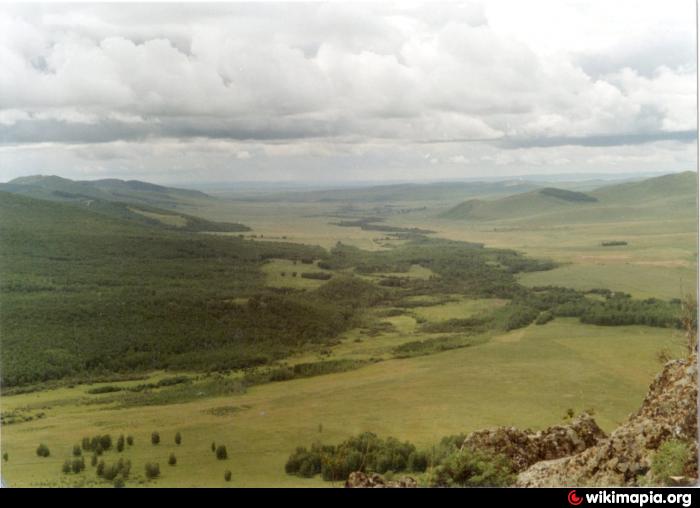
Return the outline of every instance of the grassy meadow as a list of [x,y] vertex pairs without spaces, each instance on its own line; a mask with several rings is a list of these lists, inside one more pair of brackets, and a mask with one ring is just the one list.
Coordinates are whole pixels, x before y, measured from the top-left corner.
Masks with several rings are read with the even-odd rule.
[[[126,407],[86,403],[109,395],[86,395],[86,385],[7,397],[3,402],[3,412],[24,408],[46,412],[46,418],[3,427],[3,452],[9,452],[9,461],[3,464],[3,480],[15,486],[61,485],[112,485],[98,479],[89,465],[84,473],[63,475],[59,469],[73,447],[85,435],[109,433],[115,438],[121,433],[133,435],[136,443],[122,454],[133,463],[131,486],[331,486],[317,479],[302,479],[284,474],[284,464],[293,447],[318,441],[334,443],[364,430],[409,440],[424,448],[435,444],[441,436],[497,425],[540,428],[561,422],[567,410],[593,409],[598,423],[609,432],[639,405],[659,364],[656,355],[661,348],[680,355],[682,340],[676,331],[643,327],[596,327],[564,319],[495,336],[487,344],[415,358],[386,360],[348,372],[255,386],[241,395],[210,397],[203,393],[199,400],[165,405]],[[144,479],[143,468],[146,461],[160,462],[161,479],[151,481]],[[210,448],[211,442],[227,445],[229,459],[218,462]],[[35,448],[43,441],[52,450],[49,458],[36,457]],[[154,446],[149,441],[153,430],[160,431],[161,444]],[[121,454],[111,451],[104,454],[106,462],[116,461]],[[184,440],[179,447],[172,442],[175,432],[181,431]],[[177,466],[166,465],[171,451],[177,455]],[[223,477],[225,469],[233,471],[230,484]],[[373,347],[371,338],[364,347]]]

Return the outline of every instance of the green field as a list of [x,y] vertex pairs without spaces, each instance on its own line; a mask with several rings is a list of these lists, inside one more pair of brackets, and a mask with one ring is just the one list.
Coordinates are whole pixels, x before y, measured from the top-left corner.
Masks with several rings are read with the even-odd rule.
[[[83,435],[132,433],[136,443],[123,454],[133,461],[133,484],[168,486],[321,486],[324,482],[284,475],[283,464],[295,446],[319,440],[333,443],[366,429],[384,435],[392,435],[428,448],[444,435],[498,425],[541,428],[561,421],[567,410],[594,409],[597,421],[609,431],[638,406],[659,364],[655,356],[662,347],[680,354],[682,340],[674,331],[641,327],[604,328],[577,324],[569,320],[557,320],[544,326],[534,326],[495,337],[485,345],[405,360],[389,360],[349,372],[251,387],[246,394],[213,398],[202,395],[201,400],[179,404],[114,409],[98,405],[85,405],[86,400],[105,396],[85,395],[85,385],[4,398],[3,412],[23,407],[45,411],[46,418],[3,427],[3,448],[10,456],[2,471],[4,481],[17,486],[93,483],[111,485],[97,480],[91,467],[79,475],[62,475],[59,468]],[[143,479],[143,464],[148,461],[160,462],[162,478],[151,483]],[[229,460],[217,462],[210,449],[211,440],[228,446]],[[44,441],[52,450],[49,459],[36,457],[35,448]],[[150,433],[158,429],[163,440],[159,446],[150,445]],[[178,457],[178,465],[172,468],[165,463],[171,450]],[[178,430],[184,435],[181,447],[171,441]],[[222,479],[225,468],[234,473],[230,485]],[[108,463],[120,456],[115,451],[104,454]],[[218,408],[223,417],[210,413]]]
[[[500,187],[484,187],[484,196],[465,186],[463,198],[456,187],[439,200],[440,185],[426,190],[412,186],[347,192],[208,197],[155,189],[139,185],[131,203],[136,219],[102,194],[124,185],[111,183],[85,190],[104,200],[101,212],[70,200],[44,201],[52,190],[27,188],[25,182],[18,197],[1,192],[3,251],[3,373],[12,383],[3,390],[1,451],[10,458],[0,463],[3,481],[16,486],[69,485],[109,486],[90,466],[81,474],[63,474],[60,467],[83,436],[132,434],[136,443],[122,453],[134,463],[127,486],[332,486],[318,478],[304,479],[284,474],[285,460],[294,449],[318,441],[333,444],[365,430],[413,442],[420,448],[432,447],[444,436],[500,425],[540,428],[559,423],[567,412],[594,409],[597,422],[609,432],[639,406],[663,358],[683,354],[683,336],[674,326],[597,326],[560,312],[563,301],[604,312],[606,297],[584,291],[603,288],[632,295],[611,305],[629,305],[625,319],[636,321],[642,299],[658,298],[647,307],[663,317],[679,307],[670,301],[696,289],[697,241],[695,210],[687,208],[687,192],[661,214],[650,185],[624,186],[618,208],[587,202],[598,212],[564,213],[535,202],[529,220],[513,206],[537,191],[525,184],[511,197]],[[508,213],[494,220],[464,220],[443,214],[473,196],[492,202],[506,200]],[[217,461],[210,448],[212,441],[227,445],[229,460]],[[160,479],[145,480],[144,463],[159,462]],[[544,325],[529,324],[543,309],[558,317]],[[369,218],[376,230],[336,225]],[[300,367],[311,369],[293,379],[274,376]],[[49,458],[39,458],[34,451],[43,442],[52,450]],[[168,387],[154,383],[186,375],[185,382]],[[586,194],[611,200],[608,190],[585,189]],[[300,277],[309,272],[331,274],[330,281]],[[640,214],[635,197],[647,199],[653,206]],[[88,394],[89,388],[114,386],[113,393]],[[579,290],[538,292],[537,286],[555,286]],[[121,455],[111,450],[103,456],[108,465]],[[161,445],[150,445],[152,431],[160,431]],[[177,455],[177,466],[166,464],[171,451]],[[183,232],[183,220],[201,220]],[[182,432],[182,445],[172,442],[176,431]],[[605,247],[602,243],[615,240],[627,245]],[[231,483],[223,481],[226,469],[233,471]],[[434,232],[411,234],[411,227]]]

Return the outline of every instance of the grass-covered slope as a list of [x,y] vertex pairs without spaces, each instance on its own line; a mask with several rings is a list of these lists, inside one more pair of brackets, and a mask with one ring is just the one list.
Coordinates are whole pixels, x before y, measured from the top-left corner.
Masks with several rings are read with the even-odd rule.
[[574,207],[589,206],[597,200],[587,194],[555,188],[546,188],[493,200],[474,199],[466,201],[444,212],[440,217],[449,219],[492,220],[505,219],[544,214],[550,212],[569,209]]
[[5,184],[0,184],[0,190],[21,194],[31,197],[61,201],[82,201],[95,199],[99,200],[123,202],[169,208],[176,208],[200,200],[213,200],[210,196],[198,191],[166,187],[136,180],[126,181],[115,179],[107,179],[91,181],[76,181],[52,175],[34,175],[17,178]]
[[475,199],[466,201],[442,213],[439,218],[459,220],[482,221],[507,220],[511,221],[530,220],[555,223],[590,221],[612,221],[637,217],[654,218],[664,218],[677,214],[693,214],[695,209],[695,197],[697,193],[697,174],[692,171],[651,178],[638,182],[631,182],[605,186],[593,191],[584,193],[555,188],[544,188],[529,192],[492,200]]
[[0,190],[30,197],[73,204],[114,218],[125,219],[143,224],[190,231],[231,232],[249,231],[248,227],[239,223],[217,222],[210,221],[184,213],[180,213],[179,209],[188,208],[198,203],[214,200],[206,194],[196,191],[164,187],[146,182],[111,179],[91,181],[75,181],[55,176],[38,175],[18,178],[6,184],[0,184]]

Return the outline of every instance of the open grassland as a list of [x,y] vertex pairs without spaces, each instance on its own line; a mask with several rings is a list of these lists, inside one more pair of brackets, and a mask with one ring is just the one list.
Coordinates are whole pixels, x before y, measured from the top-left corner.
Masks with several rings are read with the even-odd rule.
[[[642,214],[622,210],[612,211],[602,208],[599,215],[586,216],[573,212],[569,214],[558,213],[554,222],[550,216],[543,220],[520,220],[516,212],[513,218],[488,221],[461,221],[438,218],[441,213],[455,203],[430,201],[411,201],[396,204],[411,211],[407,213],[388,213],[385,217],[385,224],[402,227],[415,227],[435,231],[433,236],[463,241],[484,243],[488,247],[514,249],[536,258],[546,258],[568,265],[553,271],[527,274],[520,279],[526,285],[550,284],[583,289],[602,287],[627,292],[636,297],[678,298],[683,291],[695,293],[697,276],[697,221],[694,207],[667,207],[662,213]],[[329,249],[339,241],[368,250],[380,250],[403,243],[399,240],[388,240],[382,232],[362,230],[358,227],[341,227],[333,224],[340,209],[337,203],[257,203],[220,201],[200,208],[196,212],[212,220],[235,220],[250,226],[265,238],[285,238],[289,241],[319,244]],[[359,202],[353,210],[355,216],[372,216],[377,204]],[[601,244],[612,240],[628,242],[625,246],[606,247]]]
[[244,223],[252,229],[252,233],[264,240],[279,240],[320,246],[329,249],[339,241],[367,250],[381,249],[384,235],[376,231],[365,231],[358,228],[345,228],[330,224],[340,219],[332,216],[338,205],[279,203],[264,203],[219,201],[212,203],[207,203],[196,209],[196,214],[211,220],[219,220],[214,218],[236,217],[238,222]]
[[[468,223],[416,217],[409,223],[437,231],[436,236],[465,241],[481,242],[490,247],[514,249],[536,258],[548,258],[565,265],[552,271],[523,274],[519,280],[527,285],[554,285],[583,289],[602,287],[629,293],[638,298],[654,297],[667,299],[681,297],[681,287],[684,292],[695,292],[697,277],[697,224],[695,220],[680,218],[676,220],[623,221],[610,223],[568,224],[534,227],[513,226],[506,222],[496,224]],[[605,247],[601,243],[612,240],[626,241],[628,245]],[[399,226],[405,218],[397,219]]]
[[[255,386],[240,395],[212,397],[203,392],[199,400],[170,405],[117,408],[109,405],[88,404],[84,401],[110,395],[86,395],[84,385],[3,398],[3,412],[29,407],[46,412],[45,418],[3,427],[2,451],[9,453],[9,461],[3,464],[2,477],[10,486],[88,484],[97,477],[89,465],[84,473],[65,475],[60,471],[62,462],[70,456],[71,447],[85,436],[103,433],[133,435],[136,443],[122,454],[132,460],[132,478],[126,485],[191,486],[321,486],[319,478],[307,480],[285,475],[284,462],[294,447],[318,440],[334,443],[364,430],[409,440],[424,448],[434,444],[441,436],[497,425],[540,428],[560,422],[567,409],[595,409],[597,421],[609,431],[639,405],[659,364],[655,357],[661,348],[680,355],[682,340],[674,330],[643,327],[602,327],[580,324],[574,320],[558,319],[548,324],[509,332],[479,346],[409,359],[383,361],[353,371]],[[160,462],[161,479],[146,482],[143,470],[146,461]],[[210,448],[212,441],[227,446],[229,459],[218,462]],[[42,441],[52,450],[49,458],[38,458],[34,450]],[[161,445],[150,445],[150,435],[155,429],[161,433]],[[108,465],[120,456],[112,450],[103,456]],[[179,447],[172,442],[175,432],[181,431],[184,440]],[[166,465],[171,451],[179,458],[176,467]],[[224,470],[232,470],[232,482],[224,482]],[[98,480],[95,485],[110,485]]]

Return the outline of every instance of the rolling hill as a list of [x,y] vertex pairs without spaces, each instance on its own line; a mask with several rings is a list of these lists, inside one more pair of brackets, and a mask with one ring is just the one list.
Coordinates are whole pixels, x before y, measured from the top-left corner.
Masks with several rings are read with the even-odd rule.
[[164,208],[175,208],[192,203],[193,201],[214,199],[203,192],[162,186],[150,183],[134,180],[126,181],[115,179],[106,179],[91,181],[76,181],[53,175],[34,175],[17,178],[5,184],[0,184],[0,190],[26,195],[30,197],[60,201],[80,201],[94,199],[142,204]]
[[195,232],[199,231],[220,232],[239,232],[251,230],[247,226],[236,223],[214,222],[178,211],[196,203],[215,199],[202,192],[161,186],[136,180],[126,181],[114,179],[108,179],[92,181],[75,181],[55,176],[35,175],[16,179],[4,184],[0,184],[0,190],[32,198],[60,202],[72,205],[115,218],[124,219],[146,225]]
[[586,193],[548,187],[491,200],[483,199],[473,199],[465,201],[438,216],[445,219],[478,221],[521,220],[548,222],[612,221],[637,217],[664,218],[678,214],[694,214],[696,209],[697,174],[692,171],[655,177],[640,181],[607,185]]

